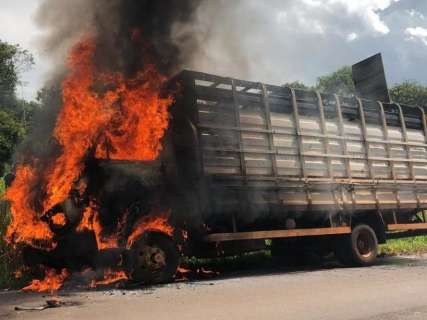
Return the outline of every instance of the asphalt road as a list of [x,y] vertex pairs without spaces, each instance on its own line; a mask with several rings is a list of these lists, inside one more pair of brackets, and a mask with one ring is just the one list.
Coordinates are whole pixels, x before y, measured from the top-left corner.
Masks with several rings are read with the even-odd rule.
[[220,279],[172,284],[166,286],[127,291],[116,290],[89,292],[62,292],[58,298],[70,305],[42,311],[14,311],[14,306],[41,306],[49,297],[41,295],[6,292],[0,293],[0,319],[62,320],[67,319],[91,320],[98,319],[150,320],[177,319],[241,319],[344,320],[348,319],[361,320],[416,320],[427,319],[427,257],[398,257],[382,259],[378,265],[368,268],[334,268],[329,266],[312,270],[279,271],[275,270],[254,270]]

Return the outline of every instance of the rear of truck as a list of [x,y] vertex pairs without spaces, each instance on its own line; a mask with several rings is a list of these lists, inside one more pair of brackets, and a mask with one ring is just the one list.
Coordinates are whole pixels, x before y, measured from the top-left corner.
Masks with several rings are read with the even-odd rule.
[[172,111],[171,133],[175,150],[178,182],[182,203],[186,203],[180,215],[186,214],[204,228],[203,240],[217,247],[229,243],[235,248],[240,243],[243,251],[247,243],[272,239],[273,251],[280,254],[287,252],[294,256],[301,251],[299,244],[327,244],[345,264],[370,265],[376,257],[378,243],[385,243],[388,234],[394,237],[401,235],[400,231],[411,232],[427,229],[424,210],[427,206],[427,133],[424,108],[352,98],[344,98],[334,95],[293,89],[187,71],[179,76],[181,95]]

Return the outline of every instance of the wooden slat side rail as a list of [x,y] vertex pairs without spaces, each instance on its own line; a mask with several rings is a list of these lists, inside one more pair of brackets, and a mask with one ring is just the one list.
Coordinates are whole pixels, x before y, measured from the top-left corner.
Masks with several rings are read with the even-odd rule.
[[325,228],[303,229],[284,230],[262,231],[247,232],[227,233],[221,233],[211,234],[205,237],[205,241],[210,242],[222,242],[226,241],[247,240],[266,239],[279,238],[300,237],[315,236],[328,235],[351,234],[351,227],[335,227],[333,228]]
[[427,223],[415,223],[411,224],[390,224],[386,227],[389,231],[410,230],[427,230]]
[[[215,129],[227,131],[237,131],[259,133],[268,133],[289,135],[290,133],[286,131],[278,129],[271,130],[265,129],[257,129],[246,127],[224,126],[219,125],[201,124],[197,124],[198,128],[203,129]],[[408,142],[400,141],[392,140],[394,141],[385,141],[387,140],[368,138],[370,139],[366,139],[366,142],[372,143],[385,144],[400,146],[427,147],[427,143]],[[313,134],[300,132],[300,136],[304,137],[325,138],[330,139],[360,142],[364,142],[365,140],[359,138],[355,138],[350,136],[342,136],[330,134],[325,135],[321,134]]]

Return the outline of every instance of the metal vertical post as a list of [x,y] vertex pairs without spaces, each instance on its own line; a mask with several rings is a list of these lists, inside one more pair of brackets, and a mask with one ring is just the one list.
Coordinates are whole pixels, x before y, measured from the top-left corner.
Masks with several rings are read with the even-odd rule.
[[298,154],[300,161],[301,168],[301,172],[303,179],[307,178],[306,174],[304,157],[303,154],[303,148],[301,131],[299,118],[299,114],[297,101],[295,91],[294,89],[290,88],[291,93],[292,97],[293,113],[294,123],[296,136],[297,140],[298,150]]
[[[369,176],[371,180],[375,180],[375,177],[373,169],[373,162],[371,159],[370,144],[368,141],[368,136],[367,127],[364,110],[363,103],[361,99],[360,98],[356,98],[359,108],[360,121],[362,129],[363,137],[363,143],[365,147],[365,154],[367,162]],[[374,185],[371,189],[374,195],[377,209],[379,209],[377,191]]]
[[241,174],[244,179],[244,180],[246,184],[247,171],[245,159],[245,155],[244,151],[242,135],[240,117],[240,112],[238,103],[237,92],[235,81],[234,79],[231,79],[232,91],[233,100],[233,104],[235,120],[235,124],[238,129],[238,133],[237,136],[239,145],[240,157],[240,164]]
[[277,158],[277,150],[274,143],[274,134],[271,116],[269,100],[269,94],[266,87],[263,83],[260,83],[262,93],[265,119],[268,131],[269,151],[271,151],[270,157],[272,165],[272,171],[275,178],[275,182],[276,186],[275,194],[277,203],[280,203],[280,195],[278,185],[278,179],[279,173],[278,175]]
[[[382,122],[383,133],[383,137],[385,141],[386,142],[384,146],[386,151],[389,165],[390,169],[390,175],[396,185],[396,175],[394,165],[394,161],[392,161],[391,148],[390,149],[389,139],[389,135],[387,122],[385,114],[384,106],[382,102],[378,101],[378,103],[380,110],[380,114]],[[400,206],[400,199],[395,186],[393,190],[394,195],[396,199],[396,203]],[[393,218],[395,223],[397,223],[397,219],[396,218],[395,213],[393,213]]]
[[[408,167],[410,172],[409,177],[410,175],[410,179],[415,180],[414,168],[410,153],[410,147],[406,144],[408,143],[408,139],[406,125],[402,108],[399,104],[395,104],[398,109],[399,117],[402,131],[402,135],[405,143],[405,148],[407,156],[408,163]],[[398,203],[397,211],[400,212],[401,204],[400,198],[398,190],[396,190],[396,194]],[[397,214],[394,214],[394,219],[396,224],[398,221],[396,215]]]
[[277,161],[277,152],[275,148],[274,142],[273,129],[271,119],[270,107],[269,102],[269,97],[267,89],[265,85],[261,83],[260,85],[262,90],[263,101],[264,109],[264,113],[266,120],[267,127],[268,131],[269,131],[268,136],[270,151],[276,151],[273,153],[271,153],[271,158],[272,164],[273,174],[276,179],[276,183],[277,181],[278,174]]
[[371,156],[370,155],[370,145],[368,141],[368,135],[366,122],[364,110],[362,101],[360,98],[356,98],[359,108],[360,121],[362,129],[363,138],[363,142],[365,147],[365,153],[367,161],[369,176],[373,181],[375,178],[373,171],[372,164],[372,160],[370,160]]
[[351,180],[352,178],[352,174],[350,164],[350,160],[346,157],[348,156],[347,145],[345,138],[344,122],[343,119],[341,105],[340,99],[338,95],[333,95],[335,96],[336,104],[336,108],[338,120],[339,135],[341,138],[341,144],[343,152],[343,154],[345,157],[344,162],[345,160],[345,165],[347,173],[347,177]]
[[[338,126],[341,145],[343,154],[345,158],[344,159],[345,166],[348,180],[351,181],[352,179],[352,173],[350,164],[350,160],[348,156],[347,142],[345,138],[345,132],[343,116],[342,112],[341,103],[339,96],[335,94],[334,97],[335,97],[336,105],[336,109],[338,121]],[[354,209],[356,204],[355,202],[355,198],[354,193],[352,190],[351,195],[352,205],[353,209]],[[344,191],[345,190],[341,189],[342,193],[342,197],[344,200]],[[345,207],[345,210],[348,211],[347,207]]]
[[[240,113],[238,101],[236,84],[234,79],[231,79],[232,92],[234,113],[235,117],[235,124],[238,129],[237,137],[239,146],[240,165],[242,180],[244,187],[239,192],[239,196],[240,210],[244,209],[246,212],[249,208],[248,196],[247,175],[247,171],[245,157],[245,152],[243,144],[242,133],[241,128]],[[233,232],[237,232],[237,226],[235,213],[233,210],[232,217],[232,222]],[[242,195],[242,191],[245,193]]]
[[427,143],[427,130],[426,115],[424,109],[420,107],[417,108],[420,110],[422,116],[422,120],[423,128],[425,139],[425,143]]
[[387,153],[387,157],[389,160],[389,164],[391,171],[390,170],[391,176],[391,177],[395,182],[396,180],[396,176],[394,166],[394,162],[390,159],[392,158],[391,153],[391,151],[389,141],[388,127],[385,115],[385,111],[384,108],[383,103],[378,101],[378,102],[380,109],[380,114],[382,122],[382,126],[384,134],[384,139],[387,143],[385,143],[385,148]]
[[405,149],[407,154],[407,158],[409,162],[410,176],[411,180],[415,180],[414,164],[412,160],[410,152],[411,152],[410,148],[407,143],[409,142],[408,139],[407,130],[405,121],[403,111],[400,105],[401,104],[395,104],[397,107],[399,112],[399,116],[401,124],[402,134],[404,139],[405,145]]
[[298,154],[300,161],[301,170],[301,174],[303,178],[305,187],[307,201],[309,206],[313,205],[312,204],[312,200],[310,191],[307,188],[307,178],[305,164],[305,160],[303,154],[303,144],[301,131],[299,115],[297,99],[296,98],[295,90],[293,88],[289,88],[292,96],[293,114],[295,130],[297,140],[298,148]]
[[318,105],[320,114],[320,118],[321,130],[324,137],[323,136],[324,151],[326,156],[325,159],[327,163],[328,169],[329,178],[333,179],[333,174],[332,161],[330,157],[329,157],[331,153],[330,154],[329,140],[327,132],[325,116],[324,107],[321,95],[318,91],[316,91],[316,95],[318,100]]

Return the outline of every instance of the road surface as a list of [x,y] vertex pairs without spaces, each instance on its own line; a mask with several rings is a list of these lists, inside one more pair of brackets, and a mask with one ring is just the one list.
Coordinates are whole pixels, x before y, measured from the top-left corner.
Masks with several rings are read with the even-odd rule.
[[59,308],[40,311],[14,311],[14,306],[41,306],[50,296],[12,292],[0,292],[0,319],[61,320],[69,319],[90,320],[98,319],[107,320],[120,319],[129,320],[198,319],[238,319],[347,320],[416,320],[427,319],[427,257],[397,257],[381,259],[379,264],[370,268],[337,268],[325,267],[312,270],[281,271],[273,270],[254,270],[220,279],[182,283],[176,283],[164,286],[127,291],[115,290],[88,292],[74,292],[68,291],[60,293],[59,300],[69,304]]

